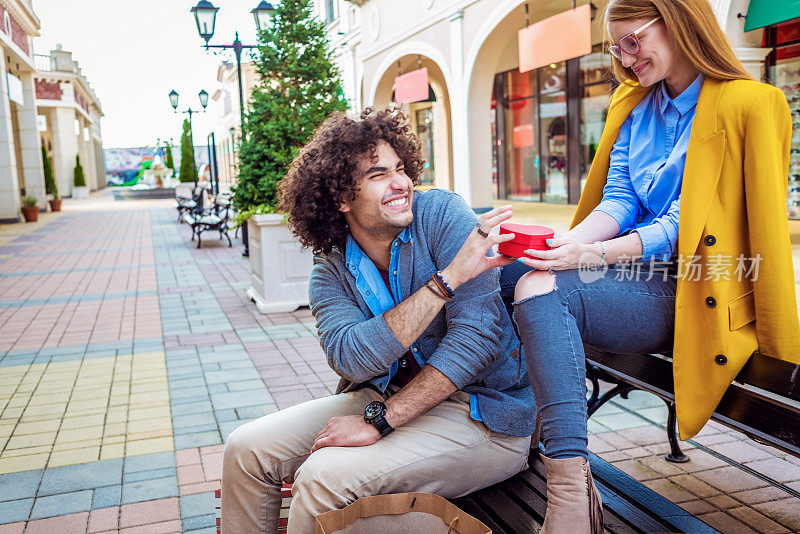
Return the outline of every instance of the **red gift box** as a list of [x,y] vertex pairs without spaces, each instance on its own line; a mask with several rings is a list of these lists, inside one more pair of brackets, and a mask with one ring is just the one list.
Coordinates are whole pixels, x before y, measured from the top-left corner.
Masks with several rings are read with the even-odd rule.
[[553,238],[554,234],[554,230],[543,226],[513,223],[501,223],[499,234],[515,233],[514,240],[501,243],[498,247],[498,253],[517,258],[525,256],[524,251],[528,249],[547,250],[550,248],[544,240]]

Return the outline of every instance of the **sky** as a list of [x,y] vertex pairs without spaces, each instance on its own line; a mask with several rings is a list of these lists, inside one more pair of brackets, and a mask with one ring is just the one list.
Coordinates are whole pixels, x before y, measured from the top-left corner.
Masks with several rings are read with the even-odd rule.
[[[47,54],[60,42],[64,50],[71,51],[100,101],[105,116],[101,120],[104,148],[153,146],[157,139],[171,139],[179,144],[182,120],[188,115],[174,114],[167,95],[173,88],[180,94],[178,110],[200,109],[198,94],[204,88],[211,96],[218,86],[216,75],[218,65],[224,60],[234,61],[233,51],[225,51],[218,55],[204,51],[191,10],[198,0],[138,0],[131,2],[100,0],[33,0],[34,10],[41,23],[40,37],[34,39],[35,54]],[[256,29],[251,10],[258,4],[258,0],[211,0],[219,9],[215,33],[209,44],[232,44],[237,29],[244,44],[255,44]],[[206,144],[207,135],[214,127],[218,113],[209,97],[208,113],[193,114],[193,133],[196,146]]]

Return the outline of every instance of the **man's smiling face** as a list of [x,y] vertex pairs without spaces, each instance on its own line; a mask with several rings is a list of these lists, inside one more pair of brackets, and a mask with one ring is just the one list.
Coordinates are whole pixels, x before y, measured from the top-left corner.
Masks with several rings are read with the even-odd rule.
[[356,174],[356,196],[354,200],[346,199],[340,209],[343,213],[353,235],[384,239],[393,239],[412,222],[413,182],[405,173],[404,165],[390,144],[382,140],[376,146],[374,152],[364,154]]

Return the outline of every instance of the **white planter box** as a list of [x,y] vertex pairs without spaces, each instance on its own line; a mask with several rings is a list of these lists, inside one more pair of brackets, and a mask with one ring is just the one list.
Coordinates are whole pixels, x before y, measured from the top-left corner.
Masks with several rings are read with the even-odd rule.
[[72,198],[85,198],[89,196],[90,191],[88,186],[79,187],[73,185],[71,193]]
[[251,268],[251,286],[246,293],[253,301],[261,313],[291,312],[302,306],[308,306],[308,283],[313,264],[313,255],[310,250],[301,250],[300,244],[291,234],[281,214],[255,214],[247,220],[249,236],[249,253]]

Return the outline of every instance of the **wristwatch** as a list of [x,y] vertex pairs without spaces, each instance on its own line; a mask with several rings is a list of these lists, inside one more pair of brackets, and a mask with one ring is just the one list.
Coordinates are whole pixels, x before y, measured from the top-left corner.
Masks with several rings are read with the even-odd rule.
[[385,437],[394,431],[394,428],[385,420],[386,406],[382,401],[373,401],[366,406],[364,414],[364,420],[368,423],[373,425],[379,432],[382,437]]

